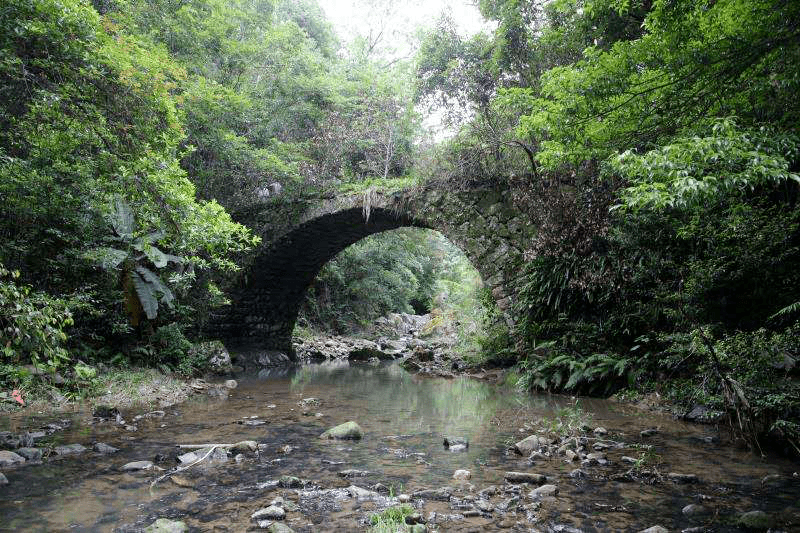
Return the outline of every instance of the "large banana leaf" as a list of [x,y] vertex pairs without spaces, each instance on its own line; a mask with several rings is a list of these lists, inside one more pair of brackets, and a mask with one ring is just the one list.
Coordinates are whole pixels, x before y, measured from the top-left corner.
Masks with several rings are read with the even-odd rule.
[[129,239],[133,236],[135,221],[133,212],[130,206],[123,197],[117,196],[114,200],[114,209],[109,218],[112,225],[115,231],[120,237]]

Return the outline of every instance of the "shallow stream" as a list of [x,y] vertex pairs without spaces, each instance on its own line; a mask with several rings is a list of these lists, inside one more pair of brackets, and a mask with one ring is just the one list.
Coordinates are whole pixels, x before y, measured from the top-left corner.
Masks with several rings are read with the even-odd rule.
[[[741,512],[765,510],[782,531],[800,531],[800,482],[797,464],[780,458],[763,459],[720,442],[714,427],[690,425],[615,402],[581,399],[578,406],[591,416],[591,426],[609,430],[603,441],[624,443],[624,447],[605,450],[609,465],[568,464],[561,455],[529,463],[528,458],[509,451],[509,446],[534,432],[529,425],[538,420],[554,420],[561,409],[574,406],[574,400],[565,396],[529,395],[470,378],[438,379],[411,375],[395,364],[350,366],[345,362],[281,370],[256,378],[241,377],[228,398],[199,397],[165,409],[165,417],[139,420],[135,432],[111,421],[96,422],[88,411],[72,413],[72,427],[53,436],[65,444],[104,442],[120,448],[119,453],[102,455],[93,451],[3,471],[11,483],[0,487],[0,531],[140,531],[159,517],[185,521],[193,531],[247,531],[259,527],[250,515],[278,496],[300,505],[282,521],[296,531],[366,531],[370,514],[396,501],[394,496],[449,486],[449,502],[414,496],[411,502],[428,521],[429,528],[440,531],[638,531],[658,524],[673,532],[706,525],[705,531],[740,531],[734,524]],[[231,443],[245,440],[257,440],[260,450],[233,461],[199,464],[151,486],[152,481],[176,465],[177,444]],[[531,486],[508,485],[503,479],[506,471],[543,473],[559,489],[556,496],[530,499]],[[354,419],[365,431],[361,441],[324,441],[318,437],[326,428]],[[383,498],[368,502],[316,490],[357,486],[371,490],[376,485]],[[650,476],[632,481],[615,481],[610,478],[631,468],[621,456],[643,457]],[[41,426],[46,419],[5,417],[0,430],[18,431]],[[152,460],[165,471],[120,472],[120,466],[131,461]],[[443,436],[465,437],[470,445],[464,452],[453,452],[443,447]],[[273,482],[286,474],[303,479],[302,488],[280,488]],[[697,483],[677,483],[667,476],[671,472],[697,475]],[[350,468],[369,472],[365,476],[346,479],[338,474]],[[488,503],[480,513],[465,513],[477,499]],[[453,480],[453,473],[461,468],[472,472],[469,480]],[[691,503],[704,508],[689,517],[681,510]],[[568,476],[579,466],[588,475],[582,479]],[[644,438],[639,431],[658,427],[656,434]],[[122,413],[129,421],[136,413]]]

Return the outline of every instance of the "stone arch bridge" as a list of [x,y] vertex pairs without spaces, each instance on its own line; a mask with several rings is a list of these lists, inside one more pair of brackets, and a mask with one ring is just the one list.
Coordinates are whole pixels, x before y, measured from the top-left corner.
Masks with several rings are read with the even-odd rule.
[[510,190],[486,186],[462,190],[445,190],[441,186],[401,191],[391,194],[369,193],[314,200],[285,200],[280,197],[255,205],[235,215],[237,221],[245,224],[263,239],[260,247],[245,259],[242,270],[230,289],[231,305],[215,317],[211,328],[216,336],[235,346],[284,352],[293,358],[291,338],[300,306],[307,290],[322,267],[346,247],[372,234],[404,227],[430,228],[440,232],[463,251],[481,275],[510,324],[515,321],[511,309],[523,260],[522,251],[533,236],[533,231],[520,211],[513,205]]

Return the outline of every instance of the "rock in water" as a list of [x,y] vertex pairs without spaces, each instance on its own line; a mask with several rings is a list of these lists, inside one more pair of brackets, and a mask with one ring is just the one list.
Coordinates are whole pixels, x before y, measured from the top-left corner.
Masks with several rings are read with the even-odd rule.
[[270,533],[294,533],[294,530],[288,526],[284,524],[279,522],[275,522],[270,525],[266,530]]
[[542,484],[547,480],[546,476],[538,473],[516,472],[505,472],[504,479],[510,483],[527,483]]
[[358,440],[362,438],[363,432],[360,426],[355,421],[350,421],[329,429],[320,435],[320,438],[327,439],[354,440]]
[[181,521],[175,521],[164,518],[159,518],[152,524],[143,530],[146,533],[182,533],[187,531],[188,529],[187,525]]
[[261,509],[255,512],[251,516],[251,518],[257,520],[261,519],[282,520],[285,518],[286,514],[285,510],[280,507],[275,505],[271,505],[271,506]]
[[738,519],[738,525],[746,529],[753,530],[766,530],[773,526],[773,520],[768,514],[763,511],[757,510],[744,513]]
[[11,466],[25,462],[25,458],[13,452],[4,450],[0,450],[0,467]]
[[526,456],[539,449],[539,447],[546,444],[546,440],[536,435],[532,435],[518,442],[514,446],[514,450],[521,455]]
[[79,444],[71,444],[69,445],[57,446],[53,449],[57,455],[70,455],[79,454],[88,450],[85,447]]
[[559,489],[554,485],[550,484],[546,484],[539,487],[530,492],[530,497],[535,499],[538,498],[555,496],[559,493]]
[[5,485],[9,483],[8,479],[6,477],[3,473],[0,473],[0,485]]
[[37,461],[41,460],[42,456],[42,450],[37,448],[24,447],[17,450],[17,453],[29,461]]
[[445,436],[443,440],[443,444],[446,449],[454,448],[457,450],[465,449],[469,447],[469,443],[467,438],[463,437],[449,437]]
[[94,451],[104,454],[117,453],[119,449],[101,442],[97,442],[93,447]]
[[467,470],[456,470],[453,475],[453,479],[462,480],[467,480],[471,478],[471,472]]
[[121,471],[129,471],[148,470],[154,467],[152,461],[135,461],[126,464],[121,467]]
[[258,448],[258,442],[250,440],[245,440],[247,441],[242,441],[238,442],[231,447],[231,452],[239,452],[256,451]]

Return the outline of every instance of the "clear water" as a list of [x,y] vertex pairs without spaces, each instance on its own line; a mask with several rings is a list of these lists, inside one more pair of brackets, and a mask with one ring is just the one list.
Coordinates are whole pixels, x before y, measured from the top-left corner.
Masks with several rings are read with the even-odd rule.
[[[491,531],[509,528],[520,531],[561,531],[565,525],[588,531],[638,531],[658,523],[672,531],[705,524],[715,531],[737,531],[732,523],[738,513],[760,508],[779,518],[783,531],[800,531],[800,481],[793,475],[800,465],[778,458],[763,459],[726,445],[703,443],[702,437],[716,435],[714,427],[689,425],[613,402],[581,398],[579,405],[593,416],[592,425],[608,428],[612,440],[653,444],[659,472],[695,473],[702,482],[695,484],[621,482],[608,479],[629,467],[619,462],[620,455],[638,456],[640,450],[631,447],[606,452],[613,465],[586,467],[588,479],[573,480],[566,474],[579,465],[555,459],[530,466],[526,459],[507,451],[509,445],[528,435],[525,424],[543,417],[552,419],[560,409],[575,402],[567,396],[523,395],[510,389],[466,378],[434,379],[410,375],[398,366],[350,366],[346,363],[315,365],[242,379],[227,399],[200,397],[167,409],[165,418],[138,421],[138,430],[132,433],[110,422],[91,424],[91,412],[73,412],[73,427],[57,436],[65,443],[102,441],[121,448],[120,453],[104,456],[93,452],[4,471],[11,484],[0,487],[0,531],[138,531],[160,517],[182,519],[195,531],[245,531],[255,527],[249,516],[278,496],[297,501],[296,490],[258,487],[283,475],[295,475],[320,488],[385,485],[395,494],[448,486],[462,496],[473,494],[490,485],[502,485],[505,471],[542,472],[561,490],[556,498],[545,501],[533,517],[500,513],[438,524],[439,531]],[[177,444],[226,443],[256,439],[264,450],[240,463],[198,465],[178,474],[186,487],[164,480],[151,488],[150,483],[163,472],[120,473],[119,466],[133,460],[152,460],[158,453],[168,457],[161,467],[172,468]],[[377,504],[342,501],[335,511],[301,503],[300,511],[288,513],[286,523],[297,531],[361,531]],[[357,421],[364,430],[363,440],[339,442],[318,439],[323,430],[349,420]],[[37,428],[44,420],[27,418],[4,418],[1,429]],[[444,435],[468,438],[470,447],[463,453],[450,452],[441,444]],[[686,518],[680,510],[689,503],[701,503],[712,511],[701,519]],[[425,502],[420,512],[456,513],[447,502]],[[344,469],[368,470],[370,475],[346,481],[337,474]],[[778,487],[761,485],[762,478],[768,474],[780,474],[785,481]],[[455,469],[469,469],[473,476],[466,482],[451,479]],[[639,430],[659,426],[658,435],[643,440]],[[297,403],[308,397],[319,398],[319,405],[303,408]],[[252,416],[267,423],[252,427],[241,422]],[[122,413],[129,419],[137,413]]]

